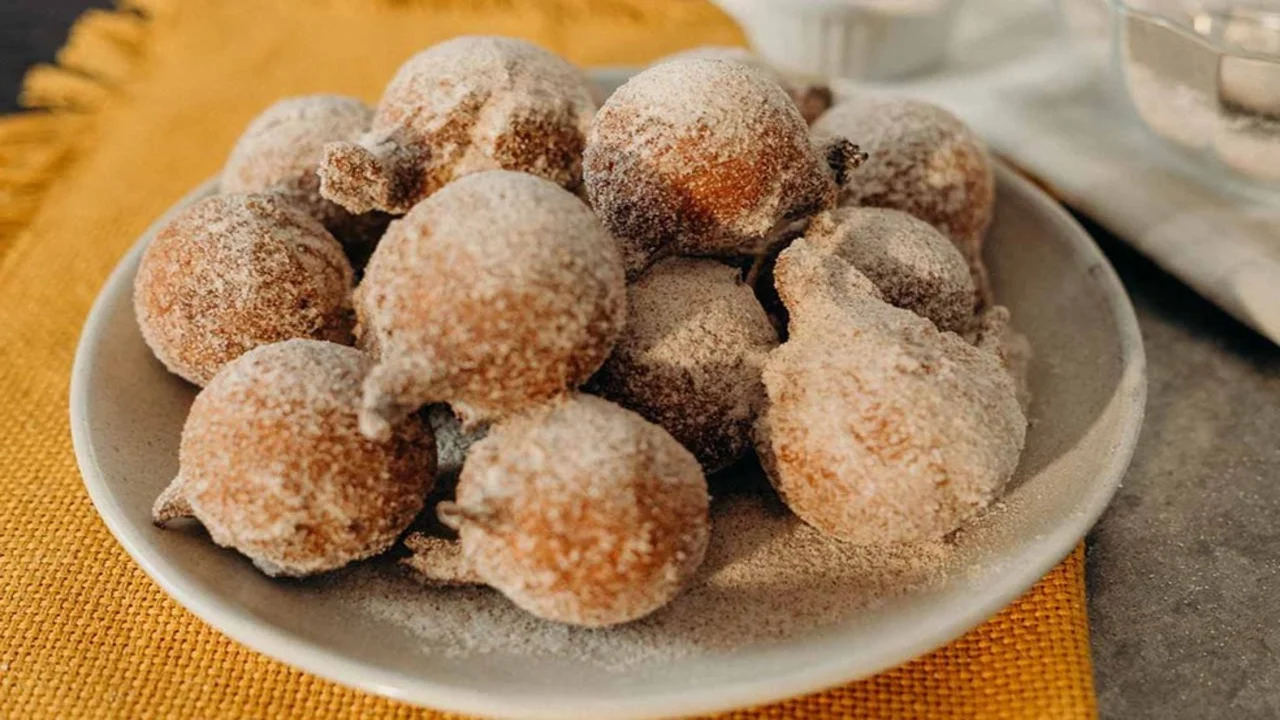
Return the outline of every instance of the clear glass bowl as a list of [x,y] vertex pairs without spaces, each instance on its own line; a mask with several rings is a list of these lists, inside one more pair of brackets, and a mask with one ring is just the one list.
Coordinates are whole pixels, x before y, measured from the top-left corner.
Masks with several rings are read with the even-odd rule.
[[1062,20],[1079,45],[1094,53],[1101,44],[1109,49],[1114,79],[1139,121],[1183,159],[1193,161],[1196,171],[1270,201],[1280,202],[1280,0],[1058,0]]

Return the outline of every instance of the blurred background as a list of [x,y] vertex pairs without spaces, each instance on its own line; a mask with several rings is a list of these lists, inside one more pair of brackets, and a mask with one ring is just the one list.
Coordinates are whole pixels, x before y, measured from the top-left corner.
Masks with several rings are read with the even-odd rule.
[[78,15],[88,8],[111,8],[111,2],[92,2],[81,0],[5,0],[0,6],[0,113],[9,113],[20,109],[17,100],[23,75],[28,67],[39,62],[51,62],[57,49],[65,40],[68,28]]

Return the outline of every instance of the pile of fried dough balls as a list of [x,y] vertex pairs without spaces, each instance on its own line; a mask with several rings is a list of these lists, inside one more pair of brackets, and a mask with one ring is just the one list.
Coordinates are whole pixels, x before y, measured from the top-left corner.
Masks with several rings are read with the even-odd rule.
[[998,340],[1009,314],[985,295],[980,249],[994,203],[992,167],[982,144],[964,124],[937,107],[909,100],[855,97],[828,109],[831,93],[790,83],[740,50],[706,49],[660,62],[634,77],[598,108],[583,72],[547,50],[509,38],[470,36],[441,43],[407,60],[373,109],[353,98],[319,95],[280,100],[251,123],[229,156],[218,193],[185,207],[159,230],[144,255],[134,285],[137,320],[147,343],[169,371],[200,387],[182,433],[179,474],[153,508],[157,524],[189,516],[271,576],[310,576],[385,552],[437,518],[455,555],[428,576],[490,585],[539,618],[583,626],[609,626],[643,617],[673,600],[700,566],[711,534],[707,477],[757,454],[780,498],[806,523],[849,543],[888,544],[940,538],[970,520],[1000,494],[1019,460],[1026,424]]

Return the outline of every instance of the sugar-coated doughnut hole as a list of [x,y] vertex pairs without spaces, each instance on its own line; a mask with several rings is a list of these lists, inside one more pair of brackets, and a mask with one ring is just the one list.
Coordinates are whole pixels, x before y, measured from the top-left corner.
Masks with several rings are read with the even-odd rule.
[[913,99],[859,95],[837,104],[813,125],[817,136],[849,137],[868,153],[868,160],[852,172],[841,193],[841,205],[883,207],[904,211],[931,224],[955,243],[971,266],[979,290],[985,293],[985,275],[981,256],[982,244],[993,217],[995,198],[994,170],[985,143],[959,118],[939,106]]
[[738,270],[712,259],[671,258],[655,265],[629,287],[628,322],[613,354],[589,384],[589,389],[665,428],[697,457],[707,472],[714,472],[734,462],[750,448],[750,429],[764,396],[759,371],[765,355],[779,343],[776,332],[750,287],[743,283]]
[[978,298],[968,266],[962,254],[948,239],[927,223],[904,212],[885,208],[844,207],[811,224],[805,236],[816,249],[835,254],[852,265],[875,284],[884,300],[895,306],[910,310],[934,323],[939,329],[961,332],[973,321],[975,304]]
[[596,108],[589,84],[581,71],[558,56],[528,42],[512,38],[465,35],[436,45],[408,59],[386,88],[376,110],[370,131],[356,142],[338,142],[328,145],[320,171],[322,195],[355,213],[376,209],[401,214],[451,181],[476,172],[503,169],[533,173],[571,189],[581,184],[583,145]]
[[362,345],[374,350],[379,361],[365,384],[363,421],[370,436],[379,436],[391,422],[429,402],[448,402],[467,424],[495,420],[579,386],[596,371],[610,353],[626,318],[625,282],[616,243],[582,201],[550,181],[523,173],[495,171],[468,176],[449,185],[392,225],[370,262],[356,298]]
[[601,398],[581,394],[563,397],[502,422],[471,449],[459,483],[456,502],[439,505],[440,519],[458,530],[467,567],[528,612],[545,619],[582,626],[607,626],[638,619],[665,605],[688,583],[704,557],[710,534],[707,485],[698,461],[663,429]]
[[1017,465],[1025,437],[1026,423],[1013,381],[995,352],[971,345],[954,333],[943,332],[915,313],[888,305],[869,291],[870,281],[855,282],[857,271],[837,256],[818,251],[801,239],[780,255],[777,271],[778,289],[793,318],[791,338],[765,360],[763,375],[767,399],[755,429],[756,448],[768,475],[784,501],[798,516],[824,533],[860,544],[881,544],[941,538],[975,516],[1001,493]]
[[807,126],[793,102],[776,82],[742,62],[716,59],[668,61],[642,72],[616,91],[597,114],[584,155],[584,181],[592,204],[606,226],[620,241],[628,276],[633,278],[658,259],[672,255],[740,255],[760,252],[788,225],[834,205],[839,182],[862,159],[858,149],[846,141],[832,139],[819,149],[811,142]]
[[318,170],[326,143],[355,139],[368,129],[373,113],[371,108],[356,98],[334,95],[309,95],[283,99],[273,104],[251,121],[231,152],[220,178],[220,189],[225,192],[278,192],[297,202],[305,212],[322,223],[344,246],[357,264],[362,264],[385,228],[388,218],[382,213],[353,214],[321,196]]
[[134,282],[134,308],[145,341],[170,371],[198,385],[206,384],[223,365],[255,347],[292,338],[308,338],[350,343],[352,269],[338,242],[318,223],[283,195],[250,193],[212,196],[182,210],[161,228],[145,251]]
[[361,351],[331,343],[307,340],[291,340],[254,349],[226,366],[195,399],[183,430],[179,476],[157,501],[154,513],[157,523],[191,515],[201,522],[218,545],[237,549],[269,575],[302,576],[327,571],[387,550],[420,511],[435,473],[435,445],[430,430],[416,417],[405,418],[386,441],[373,441],[359,433],[357,412],[362,380],[371,363]]

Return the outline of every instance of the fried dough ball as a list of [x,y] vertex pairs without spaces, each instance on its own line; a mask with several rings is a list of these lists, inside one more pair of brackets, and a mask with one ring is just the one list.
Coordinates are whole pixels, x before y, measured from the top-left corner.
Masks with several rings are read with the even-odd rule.
[[157,501],[152,515],[161,524],[178,517],[193,516],[203,524],[216,544],[238,550],[269,576],[305,576],[330,570],[386,551],[420,511],[435,472],[435,445],[429,429],[416,417],[405,418],[384,443],[370,440],[359,433],[357,413],[361,381],[371,363],[359,350],[321,341],[291,340],[254,349],[225,367],[195,399],[183,430],[178,477]]
[[902,210],[931,224],[955,243],[974,271],[975,281],[981,289],[985,275],[981,263],[982,242],[994,216],[995,184],[992,162],[984,142],[963,121],[939,106],[917,100],[889,97],[859,96],[836,105],[814,124],[814,134],[855,138],[870,159],[851,174],[841,194],[841,205],[881,207]]
[[862,160],[857,147],[845,140],[829,140],[820,150],[811,143],[807,126],[793,102],[777,84],[758,71],[737,61],[697,59],[666,62],[639,73],[613,95],[598,113],[584,153],[584,181],[593,207],[621,244],[628,277],[635,278],[656,260],[672,255],[743,255],[761,252],[785,226],[833,206],[844,175]]
[[805,236],[815,249],[834,254],[852,265],[875,284],[884,300],[895,306],[909,310],[933,322],[942,330],[961,332],[973,321],[977,295],[968,266],[959,250],[944,236],[927,223],[904,212],[885,208],[843,207],[811,224]]
[[330,143],[319,171],[323,196],[356,213],[375,209],[401,214],[451,181],[482,170],[507,169],[536,174],[571,189],[581,184],[582,151],[596,106],[586,76],[562,58],[526,41],[506,37],[463,36],[436,45],[408,59],[384,91],[369,132],[357,142]]
[[382,437],[390,424],[428,402],[448,402],[468,426],[503,417],[582,385],[607,358],[623,326],[626,306],[625,283],[616,243],[583,202],[552,182],[524,173],[493,171],[464,177],[416,206],[408,215],[393,224],[373,255],[356,298],[362,343],[375,351],[379,362],[365,383],[361,426],[373,437]]
[[275,194],[228,194],[206,198],[182,210],[159,230],[142,257],[134,283],[134,306],[142,335],[157,357],[172,372],[197,385],[205,385],[223,365],[255,347],[292,338],[310,338],[349,343],[352,323],[351,298],[353,271],[338,242],[320,224],[287,199]]
[[495,425],[488,437],[475,445],[465,464],[454,503],[442,503],[438,510],[441,520],[459,531],[466,565],[519,606],[540,618],[581,626],[607,626],[638,619],[665,605],[681,590],[702,562],[710,535],[709,502],[706,481],[695,457],[661,428],[608,401],[588,395],[576,394],[562,397]]
[[776,259],[771,273],[778,303],[786,313],[788,338],[812,331],[827,332],[829,328],[848,323],[848,311],[854,300],[867,296],[881,302],[885,300],[879,288],[865,275],[837,256],[819,250],[807,239],[799,238],[782,251]]
[[828,85],[820,83],[807,83],[788,76],[747,48],[735,46],[706,45],[685,50],[660,59],[652,65],[656,65],[671,61],[701,59],[719,59],[733,61],[745,64],[755,69],[776,82],[790,95],[807,122],[811,124],[823,113],[830,108],[833,102],[833,93]]
[[1017,465],[1025,437],[1026,421],[1018,403],[1014,383],[995,353],[978,348],[909,311],[893,307],[860,290],[848,278],[857,271],[836,256],[818,253],[801,239],[781,254],[776,271],[777,284],[794,320],[790,339],[767,358],[762,374],[768,398],[756,427],[756,447],[770,479],[788,506],[806,522],[829,535],[860,544],[872,545],[938,539],[973,518],[1000,494]]
[[589,390],[616,402],[664,428],[697,457],[708,474],[724,468],[742,456],[750,447],[750,429],[764,396],[759,371],[765,355],[779,343],[776,332],[750,287],[742,282],[736,269],[708,259],[671,258],[656,265],[629,287],[628,322],[612,355],[591,381]]
[[388,218],[380,213],[353,215],[340,206],[321,197],[318,170],[326,143],[337,141],[354,140],[369,127],[374,111],[359,99],[335,95],[309,95],[283,99],[270,106],[250,123],[233,148],[220,178],[221,189],[225,192],[278,192],[297,202],[309,215],[319,221],[357,258],[366,258],[372,246],[385,228]]

